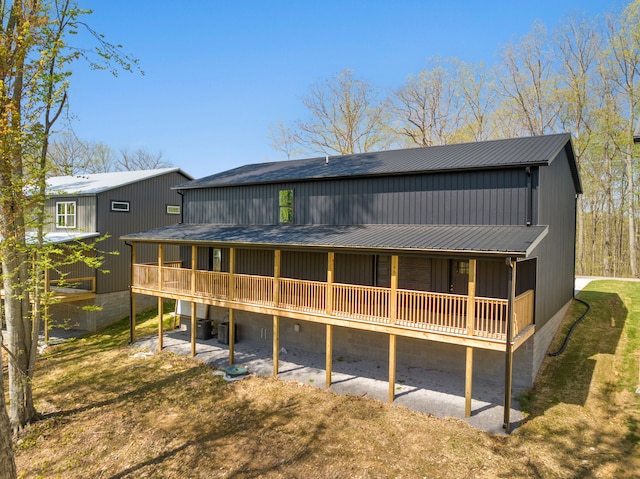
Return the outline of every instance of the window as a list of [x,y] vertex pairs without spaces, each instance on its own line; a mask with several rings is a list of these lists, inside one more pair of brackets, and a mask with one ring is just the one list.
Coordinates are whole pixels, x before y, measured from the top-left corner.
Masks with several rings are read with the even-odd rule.
[[456,264],[456,272],[460,274],[468,275],[469,273],[469,262],[467,261],[457,261]]
[[178,205],[167,205],[166,208],[166,213],[169,214],[175,215],[179,215],[181,211],[181,207]]
[[66,202],[56,202],[56,228],[67,228],[71,229],[76,228],[76,201],[70,201]]
[[111,201],[111,211],[120,212],[129,212],[130,210],[130,203],[127,201]]
[[293,217],[293,190],[279,190],[279,223],[292,223],[294,218]]

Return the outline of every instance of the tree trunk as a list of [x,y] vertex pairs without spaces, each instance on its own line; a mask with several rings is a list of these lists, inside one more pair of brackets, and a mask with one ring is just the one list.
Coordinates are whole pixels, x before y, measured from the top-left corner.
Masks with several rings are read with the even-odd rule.
[[[16,479],[17,475],[12,444],[12,438],[10,421],[7,414],[4,390],[4,380],[0,380],[0,477],[7,479]],[[2,361],[2,351],[0,347],[0,364]],[[2,342],[2,335],[0,331],[0,345]]]
[[634,196],[635,192],[632,149],[632,145],[630,142],[627,146],[625,160],[627,179],[627,192],[626,196],[628,205],[628,224],[629,246],[629,260],[631,275],[633,277],[638,277],[636,251],[635,222],[635,200]]

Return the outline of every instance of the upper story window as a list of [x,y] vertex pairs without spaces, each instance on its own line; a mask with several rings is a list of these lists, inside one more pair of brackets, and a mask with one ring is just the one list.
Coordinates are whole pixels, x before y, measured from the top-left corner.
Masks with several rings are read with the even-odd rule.
[[127,201],[111,201],[111,211],[118,212],[129,212],[130,210],[130,203]]
[[279,190],[279,223],[292,223],[294,219],[293,210],[294,193],[293,190]]
[[64,202],[56,202],[56,228],[65,228],[72,229],[76,228],[76,201],[66,201]]
[[181,211],[181,209],[180,205],[166,205],[166,213],[168,214],[179,215]]

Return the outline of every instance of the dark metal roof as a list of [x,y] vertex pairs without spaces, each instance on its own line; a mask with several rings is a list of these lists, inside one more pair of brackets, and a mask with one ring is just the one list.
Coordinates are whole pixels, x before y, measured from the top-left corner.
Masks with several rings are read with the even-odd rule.
[[498,140],[366,153],[247,165],[179,185],[174,189],[185,189],[215,187],[349,177],[379,176],[445,171],[547,165],[552,162],[563,148],[567,150],[577,192],[581,192],[580,184],[569,133],[552,135]]
[[125,235],[121,239],[132,242],[161,242],[191,244],[201,244],[240,247],[303,248],[390,251],[406,251],[522,257],[526,257],[547,233],[547,226],[475,226],[471,225],[457,226],[429,225],[361,225],[341,226],[319,225],[242,225],[176,224],[139,233]]

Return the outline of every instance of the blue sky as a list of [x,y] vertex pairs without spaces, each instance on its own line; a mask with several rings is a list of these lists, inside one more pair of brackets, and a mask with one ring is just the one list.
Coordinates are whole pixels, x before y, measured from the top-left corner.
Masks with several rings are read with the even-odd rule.
[[313,84],[349,67],[356,77],[365,79],[384,93],[400,87],[409,75],[422,71],[428,58],[436,56],[494,64],[501,46],[526,34],[537,19],[550,30],[564,17],[576,9],[592,17],[626,5],[621,0],[539,0],[477,1],[437,0],[354,1],[202,0],[81,0],[82,6],[94,10],[87,23],[114,43],[122,44],[126,52],[138,58],[145,75],[121,73],[116,79],[107,72],[93,71],[76,63],[69,97],[73,128],[80,139],[105,142],[115,150],[142,148],[163,153],[163,157],[197,178],[245,164],[285,159],[269,147],[269,126],[281,120],[287,124],[306,115],[301,100]]

